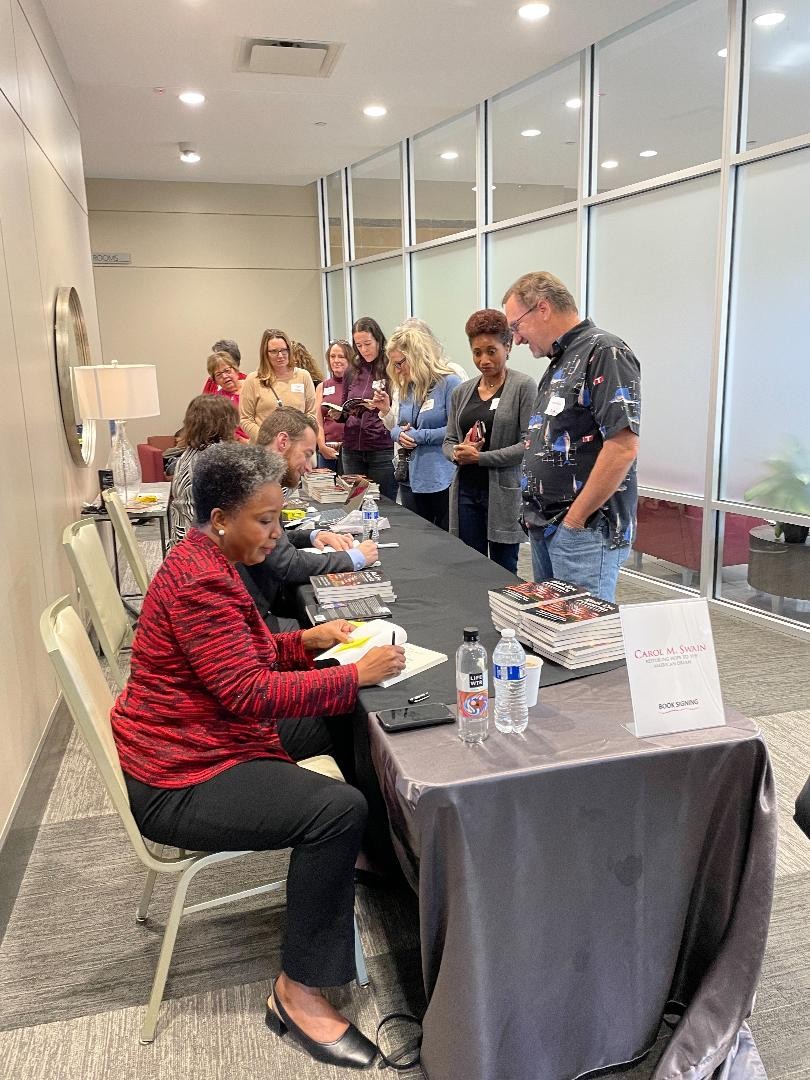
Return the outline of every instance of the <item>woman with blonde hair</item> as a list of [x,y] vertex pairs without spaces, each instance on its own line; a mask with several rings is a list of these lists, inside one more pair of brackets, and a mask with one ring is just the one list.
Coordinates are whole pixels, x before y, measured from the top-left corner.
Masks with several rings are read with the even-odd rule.
[[[414,328],[398,328],[387,343],[388,375],[399,396],[398,413],[391,435],[398,445],[398,457],[403,504],[434,525],[447,531],[449,526],[449,490],[456,468],[445,458],[442,449],[452,394],[461,381],[442,358],[434,340],[422,331]],[[407,467],[407,482],[403,474]]]
[[323,380],[323,373],[318,362],[303,343],[292,339],[291,347],[293,365],[309,372],[316,389]]
[[315,389],[311,375],[307,370],[295,366],[290,338],[283,330],[269,329],[264,331],[260,344],[258,370],[247,377],[240,390],[240,424],[252,442],[256,441],[262,422],[278,407],[284,405],[293,406],[311,417],[316,418]]

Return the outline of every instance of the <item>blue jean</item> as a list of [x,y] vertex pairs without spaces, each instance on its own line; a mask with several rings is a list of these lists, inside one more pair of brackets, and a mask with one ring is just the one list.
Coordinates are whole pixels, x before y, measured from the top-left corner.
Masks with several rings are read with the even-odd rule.
[[520,545],[516,543],[503,543],[488,541],[487,533],[488,517],[488,490],[484,488],[474,488],[470,489],[460,486],[458,497],[458,535],[463,542],[512,573],[516,573]]
[[561,524],[547,539],[542,528],[529,528],[534,580],[539,581],[554,578],[574,583],[602,599],[613,602],[619,569],[629,555],[629,547],[609,548],[609,525],[603,520],[594,527],[580,530],[569,528]]
[[381,495],[396,502],[397,490],[398,486],[393,474],[393,449],[381,451],[367,451],[346,449],[345,445],[342,451],[342,465],[344,474],[363,474],[379,485]]
[[318,468],[326,468],[338,474],[342,474],[342,465],[341,454],[339,453],[336,459],[326,459],[318,450],[317,455],[317,464]]

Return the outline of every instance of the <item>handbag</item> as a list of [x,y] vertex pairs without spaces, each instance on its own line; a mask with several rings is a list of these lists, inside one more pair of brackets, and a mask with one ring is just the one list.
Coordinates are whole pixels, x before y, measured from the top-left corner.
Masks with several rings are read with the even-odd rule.
[[394,465],[394,477],[397,483],[409,484],[409,462],[412,451],[403,450],[400,446]]

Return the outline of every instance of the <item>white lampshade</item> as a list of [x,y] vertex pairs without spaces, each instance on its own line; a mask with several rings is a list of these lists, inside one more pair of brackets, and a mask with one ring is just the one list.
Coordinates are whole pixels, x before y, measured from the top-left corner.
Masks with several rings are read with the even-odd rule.
[[102,365],[76,366],[71,369],[73,378],[78,412],[82,419],[124,420],[158,415],[160,411],[155,365],[115,365]]

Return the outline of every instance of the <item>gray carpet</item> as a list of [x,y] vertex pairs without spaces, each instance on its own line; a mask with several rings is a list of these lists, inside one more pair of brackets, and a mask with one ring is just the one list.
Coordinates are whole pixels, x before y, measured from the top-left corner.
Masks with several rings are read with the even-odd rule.
[[[0,1076],[5,1080],[118,1080],[249,1078],[319,1080],[347,1074],[318,1064],[267,1032],[261,1020],[271,974],[278,969],[278,947],[285,919],[283,891],[235,907],[193,916],[181,927],[155,1044],[140,1046],[137,1036],[151,981],[167,906],[168,885],[158,883],[148,924],[139,927],[133,917],[143,875],[79,740],[71,737],[0,947]],[[791,821],[793,798],[810,771],[810,703],[807,696],[810,647],[778,632],[753,626],[723,611],[712,615],[725,699],[758,719],[770,747],[779,791],[781,836],[773,918],[757,1003],[751,1025],[770,1080],[810,1080],[810,844]],[[365,1031],[373,1031],[380,1017],[396,1009],[420,1013],[424,1007],[418,946],[418,915],[415,899],[407,890],[379,893],[358,889],[359,920],[372,986],[338,991],[334,999]],[[197,880],[195,897],[284,874],[284,854],[255,855],[248,866],[218,868]],[[663,1029],[654,1050],[639,1064],[611,1074],[627,1080],[646,1080],[662,1051],[667,1034]],[[622,577],[618,598],[627,603],[663,598],[659,589]],[[408,1080],[423,1076],[416,1068],[402,1075]]]

